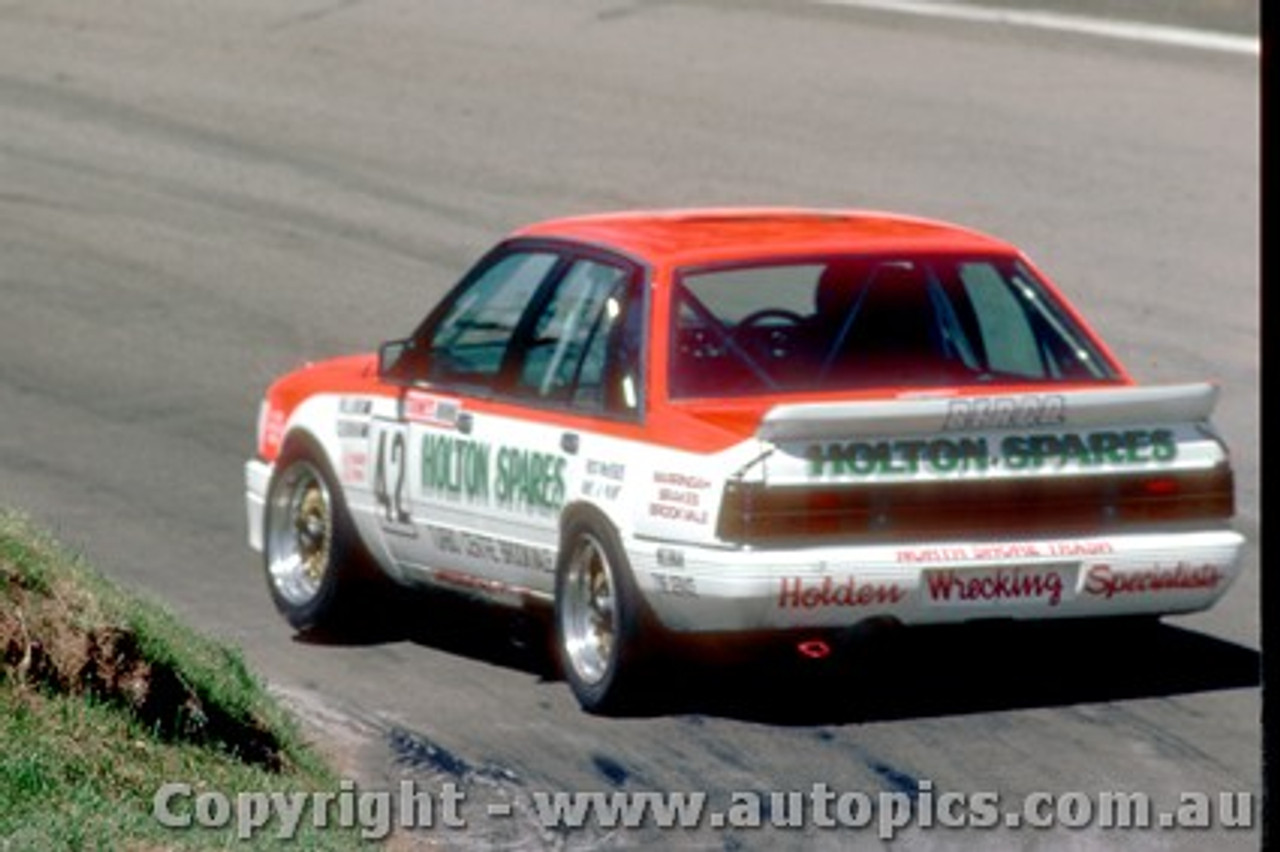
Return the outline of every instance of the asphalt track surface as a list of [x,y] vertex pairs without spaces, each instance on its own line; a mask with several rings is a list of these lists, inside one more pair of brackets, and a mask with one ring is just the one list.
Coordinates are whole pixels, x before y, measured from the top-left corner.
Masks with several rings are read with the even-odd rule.
[[[847,831],[545,832],[518,807],[510,819],[485,819],[482,802],[517,801],[530,790],[807,790],[820,781],[835,790],[995,790],[1011,798],[1029,791],[1143,791],[1167,805],[1182,791],[1260,791],[1258,554],[1251,545],[1242,577],[1216,609],[1145,633],[955,631],[894,641],[835,671],[781,664],[673,669],[669,688],[639,717],[613,721],[582,715],[526,628],[473,607],[408,598],[375,635],[348,644],[299,642],[270,607],[257,559],[244,546],[241,462],[251,451],[257,397],[272,377],[308,359],[363,349],[404,333],[490,242],[525,221],[594,209],[740,203],[866,206],[958,220],[1020,243],[1058,280],[1143,380],[1218,379],[1223,390],[1217,421],[1235,452],[1241,530],[1258,539],[1259,233],[1258,60],[780,2],[377,2],[109,0],[0,2],[0,504],[26,508],[117,578],[164,600],[193,623],[233,642],[304,712],[319,739],[368,785],[405,777],[462,783],[477,805],[469,830],[417,840],[467,847],[879,848],[874,835]],[[1258,833],[969,832],[908,830],[907,848],[1256,849]]]

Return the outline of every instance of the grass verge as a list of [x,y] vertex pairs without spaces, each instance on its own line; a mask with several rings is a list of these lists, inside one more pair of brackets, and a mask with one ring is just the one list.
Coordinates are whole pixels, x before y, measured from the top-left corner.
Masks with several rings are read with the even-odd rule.
[[[195,633],[159,605],[122,591],[17,514],[0,513],[0,850],[65,849],[276,848],[279,823],[268,822],[247,842],[236,836],[236,827],[174,829],[163,826],[152,816],[155,793],[167,782],[191,784],[193,794],[174,801],[174,812],[192,816],[195,793],[214,790],[229,799],[234,813],[237,792],[294,793],[337,790],[337,778],[305,743],[296,723],[268,693],[235,650]],[[301,826],[292,846],[302,849],[349,849],[359,841],[353,833],[319,829],[309,823]]]

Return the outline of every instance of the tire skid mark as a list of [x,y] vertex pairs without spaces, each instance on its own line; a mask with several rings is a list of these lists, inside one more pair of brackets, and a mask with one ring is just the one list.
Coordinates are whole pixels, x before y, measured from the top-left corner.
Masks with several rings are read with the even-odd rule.
[[[404,184],[342,166],[320,156],[304,154],[294,149],[284,152],[272,146],[226,132],[209,129],[124,102],[58,84],[0,77],[0,103],[8,110],[14,107],[77,124],[86,123],[118,132],[126,141],[142,138],[188,155],[236,164],[245,164],[301,177],[332,189],[481,230],[490,233],[499,223],[469,208],[447,203],[406,189]],[[154,176],[154,161],[148,161],[149,172]],[[185,177],[192,172],[185,167],[181,172]]]

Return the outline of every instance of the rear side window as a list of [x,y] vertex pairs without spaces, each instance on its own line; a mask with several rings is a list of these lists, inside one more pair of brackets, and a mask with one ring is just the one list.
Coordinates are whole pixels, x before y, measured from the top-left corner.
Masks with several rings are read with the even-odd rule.
[[970,351],[966,362],[982,379],[1072,381],[1114,378],[1111,369],[1070,317],[1022,263],[969,262],[958,264],[955,277],[948,280],[946,291],[965,327],[962,331]]
[[517,393],[587,412],[628,413],[638,408],[640,313],[633,275],[626,269],[592,259],[578,260],[561,279],[534,322],[524,346],[516,387]]
[[984,355],[985,365],[991,371],[1030,378],[1043,378],[1047,372],[1031,319],[1027,312],[1027,300],[1018,297],[1019,292],[990,263],[967,263],[959,266],[959,274],[964,298],[968,300],[976,320],[978,342]]

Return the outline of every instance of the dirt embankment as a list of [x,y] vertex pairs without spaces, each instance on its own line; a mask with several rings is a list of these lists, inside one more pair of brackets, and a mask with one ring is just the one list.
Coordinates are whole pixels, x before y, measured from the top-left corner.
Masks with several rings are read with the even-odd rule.
[[[162,636],[169,616],[140,603],[127,603],[79,565],[57,565],[57,555],[6,536],[0,556],[0,682],[11,681],[20,688],[89,696],[127,708],[140,722],[163,738],[216,745],[247,762],[278,772],[285,761],[280,744],[267,723],[245,708],[237,707],[230,691],[225,695],[206,679],[186,673],[181,663],[182,654]],[[235,667],[239,661],[228,658],[226,664]]]

